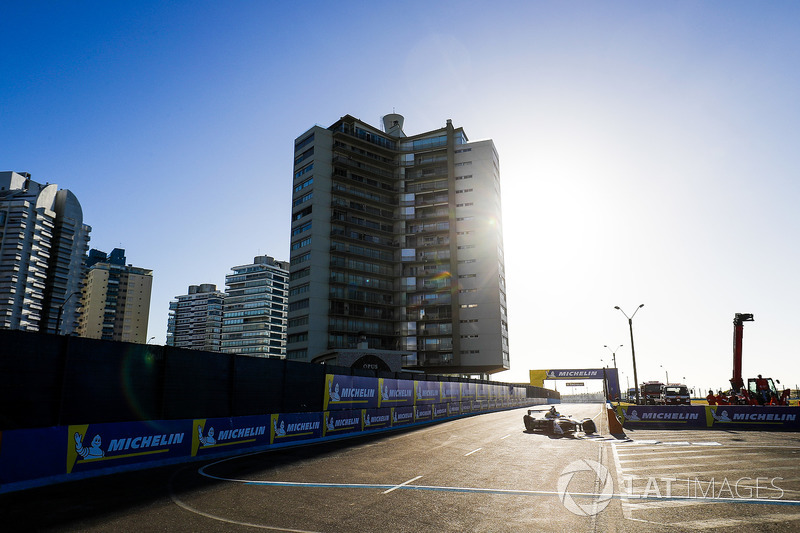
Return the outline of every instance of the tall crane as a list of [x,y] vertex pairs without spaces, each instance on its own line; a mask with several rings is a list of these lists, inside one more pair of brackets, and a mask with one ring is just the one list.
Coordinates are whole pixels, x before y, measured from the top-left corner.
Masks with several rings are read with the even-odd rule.
[[730,381],[733,391],[739,393],[744,386],[742,375],[742,343],[744,322],[749,321],[754,321],[753,314],[745,313],[736,313],[733,322],[734,326],[733,343],[733,375]]

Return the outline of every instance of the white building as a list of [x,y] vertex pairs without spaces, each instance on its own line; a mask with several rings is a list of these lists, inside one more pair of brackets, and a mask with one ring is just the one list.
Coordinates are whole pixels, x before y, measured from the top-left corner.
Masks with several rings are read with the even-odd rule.
[[215,284],[189,285],[188,294],[176,296],[176,300],[170,302],[170,308],[166,344],[175,347],[217,352],[221,350],[223,307],[225,294],[217,289]]
[[509,359],[498,155],[491,140],[469,142],[463,128],[455,128],[449,119],[443,128],[407,137],[403,130],[403,116],[392,114],[384,117],[384,132],[348,115],[327,128],[315,126],[295,140],[287,359],[307,361],[332,350],[352,349],[365,340],[370,349],[405,351],[403,367],[433,373],[487,374],[509,369]]
[[97,250],[91,249],[87,261],[88,270],[82,296],[82,310],[77,331],[79,336],[88,338],[145,344],[147,340],[150,302],[152,289],[152,270],[126,264],[125,249],[114,248],[110,254]]
[[221,348],[222,353],[285,357],[287,300],[288,290],[288,262],[278,261],[269,256],[256,256],[252,264],[232,267],[232,274],[226,275],[226,295],[224,305]]
[[59,190],[56,184],[41,184],[31,180],[29,173],[0,172],[0,328],[67,334],[74,333],[78,320],[81,291],[85,269],[85,261],[91,227],[84,225],[81,206],[74,194],[68,190]]

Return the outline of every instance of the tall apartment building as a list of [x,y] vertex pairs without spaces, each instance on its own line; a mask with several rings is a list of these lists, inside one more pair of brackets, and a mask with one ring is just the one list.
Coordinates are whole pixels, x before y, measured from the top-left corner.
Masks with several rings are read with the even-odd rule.
[[67,334],[72,334],[78,321],[81,291],[85,269],[85,261],[91,227],[84,224],[82,209],[75,195],[68,190],[59,190],[56,184],[41,184],[31,180],[30,173],[0,172],[0,328]]
[[449,119],[443,128],[407,137],[403,131],[403,116],[393,114],[383,117],[385,132],[348,115],[327,128],[315,126],[295,139],[294,152],[287,359],[309,361],[326,351],[355,348],[364,337],[370,349],[412,351],[404,357],[403,367],[433,373],[487,374],[509,369],[509,359],[498,154],[491,140],[469,142],[463,128],[455,128]]
[[170,346],[207,351],[219,352],[221,348],[223,309],[225,294],[217,289],[215,284],[189,285],[188,294],[176,296],[176,300],[170,303],[166,344]]
[[232,267],[232,273],[226,276],[226,292],[223,317],[221,349],[222,353],[285,357],[288,283],[288,262],[275,260],[272,256],[256,256],[251,264]]
[[145,344],[147,340],[147,333],[152,285],[152,270],[126,265],[125,250],[116,248],[110,254],[94,249],[90,250],[87,262],[88,270],[82,296],[83,309],[79,320],[78,333],[81,337]]

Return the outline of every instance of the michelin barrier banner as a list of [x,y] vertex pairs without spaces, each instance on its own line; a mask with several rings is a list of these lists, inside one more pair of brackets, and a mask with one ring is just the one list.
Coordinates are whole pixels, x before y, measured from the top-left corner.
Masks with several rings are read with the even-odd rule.
[[326,374],[326,388],[323,407],[324,410],[364,408],[378,408],[378,380],[370,377],[353,376]]
[[98,469],[115,468],[126,465],[165,460],[189,455],[192,442],[187,421],[160,421],[156,422],[140,422],[76,425],[68,426],[66,448],[66,473],[79,472]]
[[800,408],[784,406],[741,406],[733,405],[711,406],[646,406],[636,405],[627,407],[617,406],[617,412],[625,427],[636,429],[644,428],[743,430],[800,431]]
[[380,394],[377,407],[384,407],[409,406],[414,405],[414,381],[410,380],[405,380],[382,378],[378,379]]
[[[484,399],[505,392],[512,396],[516,391],[510,387],[494,390],[493,386],[479,387],[472,383],[436,382],[328,375],[326,381],[325,412],[270,414],[239,417],[73,425],[36,429],[0,431],[0,493],[72,479],[215,457],[219,457],[379,430],[429,423],[505,407],[515,407],[543,403],[545,399],[529,399],[515,396],[504,399]],[[773,423],[778,419],[774,415],[763,420],[746,420],[746,424]],[[738,414],[719,412],[720,423]]]
[[415,381],[415,402],[417,405],[425,403],[438,403],[440,400],[440,382],[426,381]]
[[258,446],[265,446],[270,444],[270,417],[265,415],[242,417],[193,420],[191,455],[197,457],[219,452],[223,448],[228,450],[252,448]]

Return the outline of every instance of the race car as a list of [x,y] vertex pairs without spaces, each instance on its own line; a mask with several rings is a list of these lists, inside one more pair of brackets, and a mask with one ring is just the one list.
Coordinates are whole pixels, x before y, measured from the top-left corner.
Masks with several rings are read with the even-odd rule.
[[527,432],[533,433],[537,431],[556,436],[571,435],[578,431],[581,431],[588,435],[596,432],[596,426],[594,422],[591,418],[586,418],[580,421],[575,420],[571,416],[559,414],[553,405],[542,417],[534,418],[533,413],[542,411],[529,409],[523,420]]

